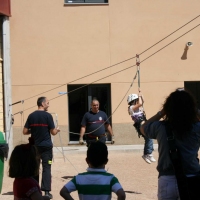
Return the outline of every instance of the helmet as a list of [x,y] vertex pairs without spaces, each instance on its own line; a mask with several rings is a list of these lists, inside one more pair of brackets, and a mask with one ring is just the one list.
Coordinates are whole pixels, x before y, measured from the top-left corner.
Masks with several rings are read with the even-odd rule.
[[138,95],[136,94],[130,94],[127,99],[128,104],[132,101],[136,99],[138,99]]

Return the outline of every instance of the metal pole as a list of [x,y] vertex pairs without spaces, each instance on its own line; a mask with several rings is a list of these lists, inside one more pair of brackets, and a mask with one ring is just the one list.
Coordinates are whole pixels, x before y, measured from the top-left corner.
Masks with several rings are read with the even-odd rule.
[[10,29],[9,18],[5,16],[3,20],[3,74],[4,94],[4,106],[5,114],[4,112],[5,124],[5,130],[6,140],[9,146],[9,153],[8,157],[9,157],[11,152],[12,152],[13,146],[13,140],[12,123],[12,108],[13,107],[9,106],[12,102],[11,93],[11,82],[10,63]]

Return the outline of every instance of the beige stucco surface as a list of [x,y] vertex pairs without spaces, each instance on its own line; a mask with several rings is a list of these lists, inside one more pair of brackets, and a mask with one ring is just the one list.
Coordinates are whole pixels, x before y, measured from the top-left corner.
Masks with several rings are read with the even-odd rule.
[[[63,0],[53,1],[41,0],[29,1],[18,0],[12,2],[12,15],[10,19],[11,37],[11,56],[12,98],[13,102],[24,100],[24,104],[13,105],[13,114],[24,109],[24,113],[15,115],[14,131],[23,124],[29,113],[36,109],[36,100],[38,96],[45,95],[51,100],[49,111],[58,114],[59,122],[68,138],[68,104],[66,95],[59,96],[58,92],[67,90],[67,83],[74,81],[73,84],[104,83],[111,83],[111,105],[113,114],[112,118],[113,128],[117,136],[116,140],[121,143],[120,136],[124,131],[123,143],[129,143],[133,129],[130,117],[127,113],[126,93],[136,93],[138,86],[136,78],[131,88],[131,83],[136,72],[135,58],[112,67],[109,66],[126,60],[140,54],[141,89],[144,94],[145,100],[144,107],[148,118],[160,109],[166,96],[175,88],[184,86],[184,81],[198,81],[200,70],[199,65],[200,27],[195,28],[200,22],[199,17],[152,48],[145,52],[144,51],[185,24],[199,15],[200,2],[196,0],[190,1],[173,0],[163,1],[156,0],[148,1],[125,0],[126,2],[118,0],[110,0],[108,5],[84,5],[65,6]],[[184,52],[185,44],[189,41],[193,42],[193,46],[189,48],[186,60],[180,59]],[[107,67],[107,69],[82,79],[79,78]]]

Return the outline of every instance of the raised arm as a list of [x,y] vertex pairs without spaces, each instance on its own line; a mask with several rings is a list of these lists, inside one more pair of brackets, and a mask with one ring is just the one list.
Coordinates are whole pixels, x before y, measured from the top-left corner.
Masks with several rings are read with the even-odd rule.
[[150,123],[155,121],[159,121],[160,119],[164,117],[164,115],[165,115],[163,110],[161,111],[160,111],[149,119],[143,124],[141,125],[140,130],[143,135],[146,136],[145,132],[144,131],[145,126]]
[[139,90],[138,96],[142,98],[139,98],[140,105],[141,103],[143,106],[144,102],[144,98],[140,89],[139,87],[138,92]]

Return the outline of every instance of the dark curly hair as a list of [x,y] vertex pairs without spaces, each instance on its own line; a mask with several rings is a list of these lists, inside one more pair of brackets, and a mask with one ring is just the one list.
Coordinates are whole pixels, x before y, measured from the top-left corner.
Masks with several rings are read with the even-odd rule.
[[169,123],[171,128],[174,132],[177,138],[182,138],[187,135],[191,131],[193,123],[194,123],[198,121],[197,116],[197,106],[196,101],[192,94],[184,89],[177,89],[169,95],[166,99],[164,104],[163,105],[163,109],[166,117],[163,119]]

